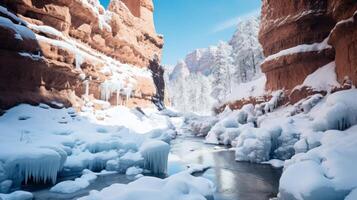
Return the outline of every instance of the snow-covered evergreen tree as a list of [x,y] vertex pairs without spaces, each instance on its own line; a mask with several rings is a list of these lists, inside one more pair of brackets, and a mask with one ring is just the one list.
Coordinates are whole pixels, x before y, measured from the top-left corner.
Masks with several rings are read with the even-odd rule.
[[260,17],[256,16],[243,20],[238,23],[236,32],[228,44],[225,42],[219,42],[218,46],[214,46],[204,49],[198,49],[187,55],[185,59],[179,62],[175,67],[170,75],[169,84],[170,98],[173,106],[177,109],[182,111],[205,112],[209,112],[215,103],[223,103],[231,93],[236,91],[232,91],[237,84],[251,81],[261,76],[260,65],[264,58],[262,48],[258,40],[258,34],[260,21]]
[[212,70],[213,80],[212,84],[213,86],[212,96],[220,103],[224,100],[226,96],[230,94],[232,91],[232,73],[233,65],[232,52],[232,48],[228,43],[224,42],[219,42],[217,49],[217,52],[216,57],[214,62],[214,66]]
[[250,81],[261,74],[260,65],[264,58],[262,48],[258,40],[258,36],[260,20],[260,17],[256,16],[249,19],[240,21],[238,25],[237,29],[233,37],[229,43],[232,47],[233,51],[232,55],[233,57],[235,67],[234,74],[234,78],[236,83],[246,82]]

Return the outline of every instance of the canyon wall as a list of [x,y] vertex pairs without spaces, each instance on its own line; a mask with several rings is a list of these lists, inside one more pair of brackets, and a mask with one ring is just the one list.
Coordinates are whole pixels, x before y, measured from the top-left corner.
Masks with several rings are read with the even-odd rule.
[[357,2],[354,0],[318,0],[314,1],[308,0],[289,1],[283,0],[263,0],[262,13],[262,20],[259,38],[264,50],[264,53],[267,58],[262,65],[262,70],[266,75],[267,78],[266,89],[271,91],[283,89],[291,91],[297,86],[302,84],[307,76],[319,68],[331,62],[336,61],[336,72],[338,81],[342,84],[348,82],[355,84],[357,83],[357,25],[356,18]]
[[112,105],[123,104],[130,106],[144,106],[151,105],[152,99],[157,94],[151,71],[148,68],[151,60],[156,57],[160,58],[163,45],[163,37],[156,33],[153,18],[154,7],[151,0],[112,0],[107,10],[102,7],[98,0],[0,0],[0,108],[8,108],[20,103],[30,103],[35,104],[40,102],[51,103],[58,102],[70,106],[80,106],[80,100],[81,96],[109,101]]

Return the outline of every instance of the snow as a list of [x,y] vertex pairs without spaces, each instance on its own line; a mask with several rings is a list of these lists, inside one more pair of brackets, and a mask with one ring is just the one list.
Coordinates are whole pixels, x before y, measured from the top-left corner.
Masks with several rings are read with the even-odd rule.
[[315,120],[313,126],[316,131],[324,131],[332,129],[337,130],[344,130],[348,128],[357,123],[357,106],[356,102],[357,94],[356,89],[350,89],[352,90],[347,90],[335,93],[329,96],[326,101],[321,107],[318,111],[312,112],[311,114]]
[[[235,160],[240,161],[245,161],[272,165],[277,168],[284,167],[279,189],[279,197],[283,199],[344,199],[348,194],[350,199],[356,194],[357,176],[355,172],[357,149],[357,105],[355,99],[357,99],[357,89],[351,89],[328,94],[324,97],[320,94],[314,94],[293,105],[288,105],[277,107],[277,102],[284,94],[280,91],[275,92],[271,100],[255,106],[245,105],[242,109],[233,111],[227,108],[224,112],[215,117],[216,121],[209,131],[206,137],[206,143],[221,144],[232,146],[235,151]],[[310,80],[314,79],[315,83],[320,83],[317,77],[321,77],[328,71],[332,72],[333,62],[313,74]],[[207,117],[187,116],[184,124],[202,124],[207,121]]]
[[351,190],[353,191],[347,195],[349,196],[346,196],[345,200],[353,200],[357,199],[357,189],[353,189],[355,190]]
[[185,119],[182,125],[180,126],[184,126],[185,132],[187,131],[188,132],[197,136],[207,136],[208,133],[212,128],[218,121],[218,120],[216,117],[212,116],[202,116],[193,115],[189,116],[185,116]]
[[284,94],[283,91],[279,90],[281,91],[276,91],[272,94],[272,98],[266,103],[264,108],[265,112],[273,112],[274,110],[278,105],[279,100],[281,99]]
[[260,65],[264,58],[263,51],[258,39],[258,35],[260,20],[260,16],[253,16],[238,22],[237,29],[229,43],[225,42],[221,42],[216,46],[195,50],[187,55],[184,60],[178,62],[171,73],[167,71],[165,80],[169,90],[169,95],[171,106],[182,112],[193,112],[203,115],[210,115],[215,104],[221,104],[246,98],[264,95],[266,78],[261,72]]
[[18,53],[18,54],[24,57],[27,57],[32,59],[33,60],[37,61],[43,58],[39,55],[27,53],[21,52]]
[[54,28],[49,26],[41,25],[37,25],[29,23],[27,24],[28,28],[29,28],[33,30],[45,33],[51,35],[55,36],[59,38],[64,38],[62,32],[61,32]]
[[[355,133],[357,129],[357,125],[352,127],[344,131],[338,131],[334,130],[326,131],[321,140],[320,139],[321,145],[305,153],[295,155],[291,160],[287,161],[284,168],[284,172],[280,181],[280,190],[282,196],[288,195],[292,195],[297,199],[303,199],[308,197],[311,199],[342,199],[353,189],[357,187],[357,176],[354,172],[357,161],[355,156],[357,152],[357,138]],[[304,180],[303,182],[295,180]]]
[[336,65],[334,61],[318,69],[314,72],[306,77],[302,85],[297,87],[296,89],[300,88],[304,86],[308,86],[317,91],[329,91],[333,88],[341,85],[337,82],[337,76],[335,72]]
[[156,141],[152,140],[154,141],[148,141],[143,144],[140,149],[141,154],[144,158],[144,168],[150,170],[152,173],[157,174],[165,174],[167,171],[168,156],[170,148],[168,144],[164,142],[160,141]]
[[[145,116],[126,107],[114,107],[101,110],[94,110],[92,106],[84,106],[78,114],[73,108],[54,109],[44,104],[33,106],[23,104],[6,111],[4,115],[0,117],[0,127],[1,131],[0,138],[0,183],[6,180],[12,180],[14,188],[23,181],[46,182],[56,183],[57,174],[64,169],[72,171],[80,171],[87,168],[93,170],[100,171],[112,164],[114,170],[125,173],[126,169],[133,166],[143,166],[145,157],[149,166],[155,166],[154,172],[165,172],[165,158],[165,154],[168,153],[169,145],[163,142],[154,142],[162,139],[171,140],[167,135],[173,127],[166,116],[160,115],[158,111],[153,109],[144,109]],[[145,151],[138,151],[146,143]],[[155,138],[151,135],[155,129]],[[140,154],[143,152],[145,156]]]
[[82,176],[72,181],[73,180],[64,181],[57,184],[50,189],[51,192],[63,193],[67,194],[76,192],[89,186],[91,182],[95,180],[97,177],[93,172],[84,170]]
[[264,162],[261,163],[264,164],[269,164],[275,168],[282,168],[284,165],[284,161],[277,159],[271,159],[271,160]]
[[2,6],[0,6],[0,12],[2,15],[7,17],[15,21],[19,24],[23,25],[27,25],[27,22],[26,22],[18,17],[14,14],[8,11],[7,8],[6,8]]
[[[144,69],[130,65],[124,64],[95,50],[88,46],[68,37],[56,29],[48,26],[31,24],[26,22],[26,26],[15,24],[10,20],[0,16],[0,26],[10,29],[14,31],[14,38],[21,40],[27,39],[41,41],[50,44],[59,48],[67,50],[75,55],[75,62],[76,70],[81,73],[81,76],[84,80],[86,78],[82,71],[81,66],[83,62],[87,61],[104,64],[100,72],[108,77],[101,86],[102,100],[108,101],[113,93],[124,93],[123,96],[130,97],[132,90],[136,88],[137,83],[136,81],[137,77],[142,77],[152,81],[151,73],[148,69]],[[99,2],[94,2],[81,1],[86,5],[97,13],[102,25],[106,29],[111,27],[105,22],[110,19],[110,12],[108,11],[101,15],[98,10],[100,6]],[[20,55],[28,57],[34,60],[40,59],[42,55],[31,54],[27,52],[19,52]],[[31,30],[53,36],[51,38],[43,36],[43,34],[36,34]],[[86,84],[90,84],[90,80],[88,80]],[[118,99],[118,105],[120,104]]]
[[5,180],[1,182],[0,183],[0,193],[6,193],[10,191],[8,190],[10,190],[13,183],[11,180]]
[[269,131],[263,129],[259,129],[249,128],[250,129],[245,129],[239,136],[237,140],[235,158],[236,156],[236,161],[240,161],[261,162],[265,161],[270,159],[270,151],[272,147],[272,142],[271,144],[272,139],[271,137],[272,133]]
[[190,164],[186,166],[188,168],[185,170],[191,174],[193,174],[199,172],[203,172],[211,167],[210,165],[200,164]]
[[126,170],[126,175],[130,176],[137,175],[143,173],[143,169],[142,169],[138,167],[134,166],[129,168]]
[[264,75],[262,75],[262,76],[256,79],[249,82],[237,84],[238,85],[233,86],[233,90],[231,94],[227,97],[225,101],[228,102],[236,101],[238,100],[247,99],[251,97],[256,97],[263,96],[265,93],[266,76]]
[[14,34],[14,38],[21,40],[25,39],[23,38],[30,39],[35,39],[35,35],[31,30],[26,27],[22,25],[14,24],[10,19],[3,17],[0,16],[0,26],[11,30],[15,32]]
[[287,49],[281,51],[275,54],[269,56],[263,61],[266,62],[271,61],[279,58],[285,56],[300,53],[310,52],[317,51],[321,51],[327,49],[332,48],[328,43],[328,39],[330,38],[327,38],[322,41],[323,42],[318,43],[308,44],[303,44]]
[[1,194],[0,192],[0,199],[5,200],[32,200],[33,198],[33,194],[29,192],[23,191],[17,191],[13,192],[9,194]]
[[212,182],[206,179],[199,177],[195,177],[191,175],[187,172],[182,172],[171,176],[165,179],[161,179],[153,177],[142,177],[133,182],[126,185],[124,184],[114,184],[100,191],[91,191],[89,195],[78,200],[113,200],[117,199],[124,200],[157,200],[159,196],[160,200],[173,200],[192,199],[203,200],[213,195],[214,190],[214,186]]

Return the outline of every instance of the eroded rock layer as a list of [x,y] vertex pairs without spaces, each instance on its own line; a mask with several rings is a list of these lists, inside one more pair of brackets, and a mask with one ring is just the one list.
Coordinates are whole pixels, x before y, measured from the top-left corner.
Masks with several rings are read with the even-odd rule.
[[155,57],[160,57],[163,44],[163,37],[156,34],[153,19],[153,5],[151,0],[133,0],[128,1],[112,0],[107,11],[102,7],[98,0],[0,0],[0,108],[7,108],[19,103],[60,102],[66,105],[73,105],[79,102],[78,97],[85,95],[90,98],[102,99],[108,101],[112,104],[125,104],[129,106],[143,106],[151,104],[152,99],[156,94],[156,89],[151,73],[148,68],[150,61]]
[[335,60],[337,77],[341,84],[348,79],[357,84],[357,77],[356,73],[357,67],[357,45],[356,41],[357,27],[356,17],[357,3],[355,0],[318,0],[314,1],[306,0],[293,1],[277,0],[264,0],[262,10],[262,20],[260,34],[260,41],[264,49],[264,53],[267,58],[262,65],[262,71],[267,75],[267,80],[266,89],[272,91],[281,89],[292,90],[297,86],[302,84],[306,77],[317,69]]

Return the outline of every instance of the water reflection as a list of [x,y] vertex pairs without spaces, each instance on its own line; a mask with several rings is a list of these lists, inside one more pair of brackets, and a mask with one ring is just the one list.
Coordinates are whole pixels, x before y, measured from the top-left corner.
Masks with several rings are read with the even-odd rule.
[[202,143],[202,139],[194,138],[184,138],[179,138],[172,143],[172,153],[181,158],[181,162],[186,163],[193,163],[209,165],[213,167],[201,174],[195,174],[200,175],[211,180],[216,184],[217,190],[214,196],[214,200],[264,200],[276,196],[278,189],[278,184],[281,174],[281,170],[275,169],[268,165],[263,165],[241,162],[236,162],[234,159],[234,151],[227,149],[214,150],[214,146]]

